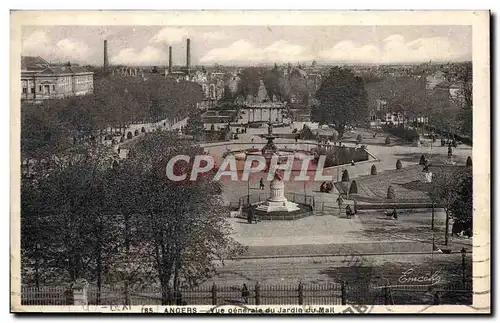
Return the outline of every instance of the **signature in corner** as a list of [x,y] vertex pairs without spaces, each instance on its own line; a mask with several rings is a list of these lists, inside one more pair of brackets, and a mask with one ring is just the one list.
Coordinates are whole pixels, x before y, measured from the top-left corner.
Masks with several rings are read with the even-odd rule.
[[424,283],[430,286],[437,285],[440,281],[441,283],[440,269],[432,273],[432,272],[427,273],[424,275],[416,275],[413,268],[410,268],[402,273],[402,275],[398,278],[398,282],[402,284],[415,283]]

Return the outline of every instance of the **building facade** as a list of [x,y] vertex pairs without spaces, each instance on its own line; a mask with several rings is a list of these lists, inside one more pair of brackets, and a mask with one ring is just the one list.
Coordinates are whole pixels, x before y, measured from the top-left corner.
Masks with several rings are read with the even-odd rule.
[[31,100],[35,101],[48,99],[61,98],[88,94],[93,93],[93,73],[80,66],[73,66],[69,64],[63,65],[51,65],[46,61],[40,57],[35,57],[23,56],[21,60],[21,100]]

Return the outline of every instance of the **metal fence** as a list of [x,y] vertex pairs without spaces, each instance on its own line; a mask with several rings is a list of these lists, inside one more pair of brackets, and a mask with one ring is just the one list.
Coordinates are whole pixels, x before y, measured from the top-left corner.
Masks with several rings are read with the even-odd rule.
[[[154,287],[129,289],[122,286],[118,287],[104,287],[99,290],[96,286],[88,286],[87,297],[89,305],[215,305],[234,304],[267,305],[344,305],[348,304],[369,305],[435,304],[472,304],[472,284],[461,284],[441,286],[409,285],[385,286],[359,285],[350,285],[345,283],[262,285],[258,284],[248,286],[248,294],[243,294],[241,285],[207,285],[171,292],[162,302],[162,290],[158,287]],[[72,304],[72,292],[63,287],[22,287],[21,297],[23,305],[67,305]]]

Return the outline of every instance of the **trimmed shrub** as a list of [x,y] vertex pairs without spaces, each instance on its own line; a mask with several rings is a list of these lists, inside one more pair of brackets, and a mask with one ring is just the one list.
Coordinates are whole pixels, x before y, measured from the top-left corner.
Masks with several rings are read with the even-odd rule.
[[403,168],[402,163],[398,158],[396,165],[396,169],[399,170]]
[[426,160],[424,155],[421,155],[419,163],[419,165],[425,165],[425,162]]
[[466,167],[472,167],[472,159],[469,155],[466,161]]
[[392,185],[391,184],[388,188],[387,195],[387,199],[394,199],[395,197],[395,193],[394,189]]
[[377,175],[377,169],[375,165],[372,165],[371,168],[371,172],[370,170],[371,175]]
[[416,130],[412,129],[408,129],[401,126],[384,126],[383,129],[387,132],[394,136],[398,137],[406,141],[407,142],[413,142],[417,141],[420,137],[419,133]]
[[351,179],[349,179],[349,175],[347,169],[344,169],[342,173],[342,180],[343,182],[347,182]]
[[358,135],[356,139],[358,143],[361,143],[362,142],[362,138],[361,134],[358,134]]
[[385,140],[385,144],[390,144],[391,142],[390,138],[388,135]]
[[358,192],[357,184],[355,180],[354,179],[351,183],[349,190],[349,195],[353,194],[357,194]]
[[123,135],[120,139],[120,143],[123,143],[125,139],[125,138]]

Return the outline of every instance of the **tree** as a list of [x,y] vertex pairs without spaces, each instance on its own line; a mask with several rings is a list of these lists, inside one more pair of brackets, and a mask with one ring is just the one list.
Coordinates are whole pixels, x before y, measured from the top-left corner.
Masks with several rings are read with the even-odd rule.
[[402,123],[404,128],[405,120],[419,117],[425,115],[426,85],[426,81],[424,77],[402,76],[404,77],[391,78],[387,80],[388,84],[386,96],[387,104],[389,110],[402,116]]
[[133,192],[126,198],[135,202],[126,205],[123,211],[133,215],[141,225],[136,228],[141,236],[141,253],[151,259],[162,289],[162,304],[167,304],[169,300],[169,289],[177,290],[181,284],[193,285],[198,283],[212,273],[215,265],[213,260],[222,260],[239,252],[240,246],[231,238],[229,225],[226,221],[228,209],[222,205],[220,183],[212,180],[210,176],[202,176],[195,181],[189,181],[189,175],[192,165],[188,163],[179,163],[174,170],[175,174],[188,173],[187,179],[176,183],[165,177],[165,166],[172,157],[181,154],[193,157],[201,152],[199,148],[179,139],[174,135],[164,132],[148,133],[137,147],[137,157],[126,160],[119,176],[139,190],[140,196]]
[[274,95],[281,101],[284,99],[284,84],[283,75],[279,70],[276,65],[272,70],[266,70],[263,77],[263,81],[266,88],[268,97],[272,99]]
[[[71,281],[82,278],[94,281],[100,286],[102,275],[106,267],[105,263],[110,259],[116,250],[113,238],[117,226],[104,218],[107,201],[105,197],[106,186],[104,173],[112,165],[113,153],[104,147],[84,145],[73,150],[69,150],[49,161],[48,171],[44,173],[36,173],[31,177],[22,179],[21,231],[23,256],[23,264],[29,267],[34,264],[37,269],[42,265],[45,269],[45,274],[51,274],[51,279],[60,279],[65,277]],[[40,276],[36,275],[35,280],[38,285]]]
[[204,129],[204,124],[199,114],[191,116],[187,121],[186,126],[186,133],[193,136],[197,139],[200,139],[204,133],[205,127]]
[[221,101],[223,102],[232,103],[234,100],[234,98],[231,90],[229,86],[227,85],[224,86],[223,96]]
[[450,207],[450,214],[454,219],[455,221],[464,222],[472,222],[473,212],[473,179],[471,171],[465,171],[460,181],[458,187],[456,199]]
[[240,74],[240,79],[237,85],[237,91],[236,95],[241,95],[246,98],[249,94],[253,96],[257,95],[260,83],[263,73],[262,69],[257,67],[250,67],[242,70]]
[[461,110],[459,115],[461,131],[472,137],[472,129],[473,123],[472,124],[473,89],[472,81],[473,77],[473,71],[472,62],[456,63],[452,64],[446,74],[448,80],[457,84],[458,86],[458,92],[456,96],[452,96],[452,100]]
[[311,119],[322,124],[331,124],[337,131],[340,139],[343,135],[347,127],[353,126],[358,122],[365,121],[368,114],[367,97],[363,81],[360,77],[356,77],[350,69],[335,67],[330,70],[329,74],[323,82],[316,93],[316,97],[320,104],[311,108]]

